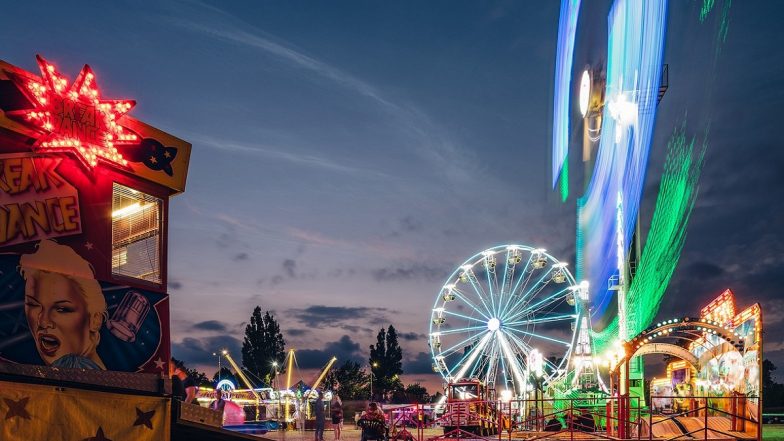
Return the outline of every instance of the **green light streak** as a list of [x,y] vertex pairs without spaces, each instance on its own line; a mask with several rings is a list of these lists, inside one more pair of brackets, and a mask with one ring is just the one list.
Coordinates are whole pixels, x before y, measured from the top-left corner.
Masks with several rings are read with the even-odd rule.
[[715,4],[715,0],[703,0],[703,2],[702,6],[700,10],[700,22],[704,22],[707,17],[713,8]]
[[731,0],[726,0],[722,8],[722,14],[718,36],[718,40],[717,42],[719,46],[717,50],[720,50],[721,44],[725,42],[728,33],[729,19],[729,10],[731,6]]
[[[650,325],[657,313],[666,289],[677,265],[685,241],[687,225],[697,196],[699,176],[704,162],[704,157],[707,146],[707,136],[695,158],[695,138],[686,140],[685,123],[676,129],[668,143],[665,164],[651,224],[638,268],[627,295],[627,316],[631,325],[628,331],[630,336],[636,335]],[[592,333],[596,350],[600,353],[610,346],[618,336],[618,321],[616,317],[604,330]]]
[[561,199],[562,204],[568,199],[569,191],[568,185],[569,183],[569,157],[568,152],[563,161],[562,169],[559,180],[559,187]]

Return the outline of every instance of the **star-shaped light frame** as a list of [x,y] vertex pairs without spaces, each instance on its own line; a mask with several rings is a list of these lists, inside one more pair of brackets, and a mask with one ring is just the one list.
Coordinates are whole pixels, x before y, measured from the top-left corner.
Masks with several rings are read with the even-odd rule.
[[117,150],[116,145],[133,145],[139,143],[139,136],[122,127],[118,120],[136,105],[134,100],[110,100],[102,99],[96,83],[95,75],[89,65],[85,65],[70,87],[68,81],[54,66],[38,54],[36,57],[42,76],[38,77],[30,74],[9,73],[11,78],[29,99],[34,104],[33,108],[8,112],[9,115],[32,125],[43,134],[35,141],[34,148],[40,151],[56,151],[73,152],[89,168],[95,167],[100,159],[112,164],[125,167],[128,163]]

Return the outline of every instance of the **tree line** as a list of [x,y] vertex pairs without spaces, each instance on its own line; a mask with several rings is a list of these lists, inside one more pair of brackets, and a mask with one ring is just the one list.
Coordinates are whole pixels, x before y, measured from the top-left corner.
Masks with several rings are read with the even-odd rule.
[[[347,360],[327,374],[324,381],[324,386],[338,392],[343,400],[367,400],[391,402],[428,402],[431,398],[426,389],[417,382],[404,386],[401,378],[403,354],[395,327],[390,324],[387,329],[381,328],[378,333],[375,344],[370,345],[368,364],[364,365],[357,361]],[[285,374],[285,342],[277,320],[268,310],[262,314],[261,306],[256,306],[246,327],[241,351],[242,359],[242,373],[256,385],[270,386],[276,376]],[[185,367],[183,361],[173,360],[185,369],[197,384],[214,385],[221,379],[229,379],[236,385],[243,388],[236,375],[225,365],[210,379],[205,373]]]

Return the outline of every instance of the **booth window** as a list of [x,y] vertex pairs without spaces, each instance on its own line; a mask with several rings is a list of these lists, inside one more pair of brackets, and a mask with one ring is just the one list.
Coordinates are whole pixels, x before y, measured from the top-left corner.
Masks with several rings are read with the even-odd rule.
[[161,250],[162,200],[152,196],[114,182],[113,189],[112,214],[112,274],[139,279],[159,284],[161,283],[161,269],[160,260]]

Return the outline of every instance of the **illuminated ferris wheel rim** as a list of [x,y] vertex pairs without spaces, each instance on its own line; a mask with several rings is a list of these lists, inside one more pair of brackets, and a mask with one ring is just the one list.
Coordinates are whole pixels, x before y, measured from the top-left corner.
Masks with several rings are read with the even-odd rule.
[[[542,374],[544,381],[549,381],[564,373],[575,339],[579,314],[576,303],[568,303],[573,309],[572,314],[542,315],[534,308],[527,308],[552,280],[567,287],[532,305],[545,307],[565,300],[581,288],[564,264],[541,248],[515,244],[495,246],[475,254],[452,272],[436,297],[431,315],[429,341],[434,367],[447,382],[473,376],[484,370],[486,379],[495,383],[501,377],[496,377],[500,368],[505,386],[512,384],[515,394],[522,395],[528,381],[527,376],[531,368],[529,361],[534,357],[544,358],[539,351],[527,343],[536,338],[561,346],[562,356],[557,364],[546,360],[539,363],[549,363],[549,372]],[[571,338],[563,340],[532,332],[534,324],[561,321],[569,323],[566,333],[571,333]],[[441,344],[442,338],[448,334],[462,334],[468,337],[446,350]],[[445,316],[470,321],[472,326],[453,329],[446,324]],[[466,352],[460,361],[450,367],[446,359],[462,344]],[[468,307],[470,316],[447,310],[447,304],[454,302]],[[462,292],[458,286],[462,283],[470,287],[476,296],[475,304],[468,299],[468,292]],[[474,271],[477,266],[486,274],[485,287]],[[533,275],[543,275],[529,286]],[[516,295],[523,292],[522,288],[528,288],[522,297],[515,299]],[[503,272],[500,284],[497,268]],[[502,264],[497,260],[506,253]],[[526,260],[522,259],[526,253],[530,256]]]

